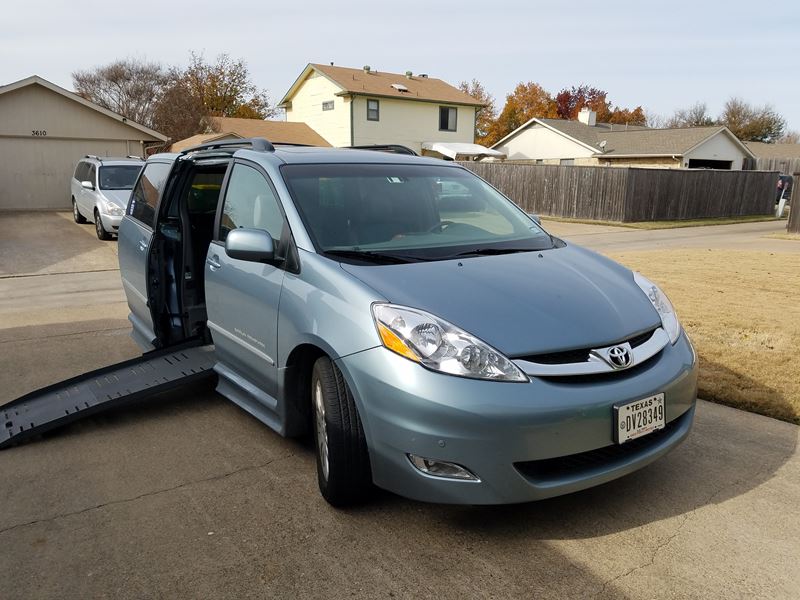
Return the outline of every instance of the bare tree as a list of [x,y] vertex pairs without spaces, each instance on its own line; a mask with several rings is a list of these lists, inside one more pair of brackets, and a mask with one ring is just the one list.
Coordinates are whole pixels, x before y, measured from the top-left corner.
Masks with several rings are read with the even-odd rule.
[[689,107],[676,110],[674,114],[665,122],[664,126],[670,128],[711,126],[715,124],[715,120],[709,115],[706,103],[702,102],[698,102]]
[[207,114],[201,98],[195,95],[185,80],[183,71],[178,69],[171,69],[169,81],[154,109],[153,121],[155,129],[161,132],[174,142],[203,132],[203,121]]
[[796,144],[800,143],[800,132],[793,130],[786,130],[783,134],[777,141],[777,143],[788,144]]
[[154,109],[168,80],[168,74],[165,68],[158,63],[142,61],[137,59],[128,58],[115,61],[107,65],[81,71],[77,71],[72,74],[74,90],[81,96],[101,106],[118,113],[131,120],[149,127],[153,126]]
[[645,117],[645,126],[651,128],[662,128],[667,127],[667,118],[660,114],[655,112],[648,109],[644,109]]

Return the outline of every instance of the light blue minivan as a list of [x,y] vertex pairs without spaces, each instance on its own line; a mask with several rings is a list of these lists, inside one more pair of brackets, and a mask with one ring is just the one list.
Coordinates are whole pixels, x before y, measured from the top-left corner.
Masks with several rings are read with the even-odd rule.
[[634,471],[664,455],[687,437],[693,421],[697,386],[697,357],[667,297],[654,283],[608,259],[550,235],[506,197],[464,167],[439,160],[364,150],[279,146],[259,139],[219,143],[149,158],[140,175],[119,230],[119,261],[135,339],[143,349],[168,347],[195,339],[213,343],[219,392],[284,436],[314,432],[319,488],[330,504],[343,505],[365,499],[374,485],[419,500],[447,503],[492,504],[530,501],[588,488]]

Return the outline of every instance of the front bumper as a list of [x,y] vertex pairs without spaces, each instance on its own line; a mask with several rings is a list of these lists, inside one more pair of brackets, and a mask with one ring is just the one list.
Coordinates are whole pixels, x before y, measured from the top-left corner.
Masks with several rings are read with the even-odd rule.
[[110,233],[117,233],[121,222],[124,215],[120,215],[118,216],[100,213],[102,223],[104,228]]
[[[692,425],[697,389],[697,359],[684,333],[679,340],[639,367],[601,377],[534,378],[528,383],[508,383],[467,379],[432,372],[381,347],[346,356],[337,361],[354,394],[365,430],[375,484],[403,496],[430,502],[469,504],[497,504],[523,502],[565,494],[606,482],[645,466],[678,445],[688,434]],[[613,404],[645,397],[664,392],[667,426],[664,430],[617,447],[613,440]],[[408,452],[426,458],[457,463],[471,470],[481,481],[449,480],[420,473],[408,460]]]

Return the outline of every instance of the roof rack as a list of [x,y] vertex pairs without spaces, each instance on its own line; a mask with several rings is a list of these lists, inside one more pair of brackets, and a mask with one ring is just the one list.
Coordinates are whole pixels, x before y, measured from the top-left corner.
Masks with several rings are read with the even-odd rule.
[[87,154],[84,158],[88,158],[97,160],[101,162],[102,162],[102,158],[96,155]]
[[230,147],[245,147],[249,146],[252,150],[266,152],[274,152],[275,149],[271,142],[263,138],[249,138],[242,139],[219,141],[206,143],[188,148],[182,151],[181,156],[192,152]]
[[376,145],[371,145],[351,146],[347,148],[351,149],[370,150],[397,154],[401,154],[415,156],[419,156],[416,152],[406,146],[395,144],[378,144]]
[[142,157],[135,155],[127,155],[126,158],[131,159],[143,160]]

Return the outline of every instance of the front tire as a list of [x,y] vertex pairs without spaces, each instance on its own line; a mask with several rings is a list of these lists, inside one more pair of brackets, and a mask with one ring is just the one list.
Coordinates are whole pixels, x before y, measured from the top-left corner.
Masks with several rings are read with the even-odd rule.
[[75,223],[82,224],[86,224],[86,219],[81,215],[74,197],[72,199],[72,210],[73,216]]
[[109,240],[112,238],[112,234],[105,230],[100,216],[99,211],[95,210],[94,215],[95,228],[97,236],[99,240]]
[[327,502],[338,507],[359,503],[367,499],[372,489],[371,474],[368,451],[362,424],[352,395],[341,372],[328,357],[321,357],[315,363],[312,371],[311,394],[318,481],[320,492]]

